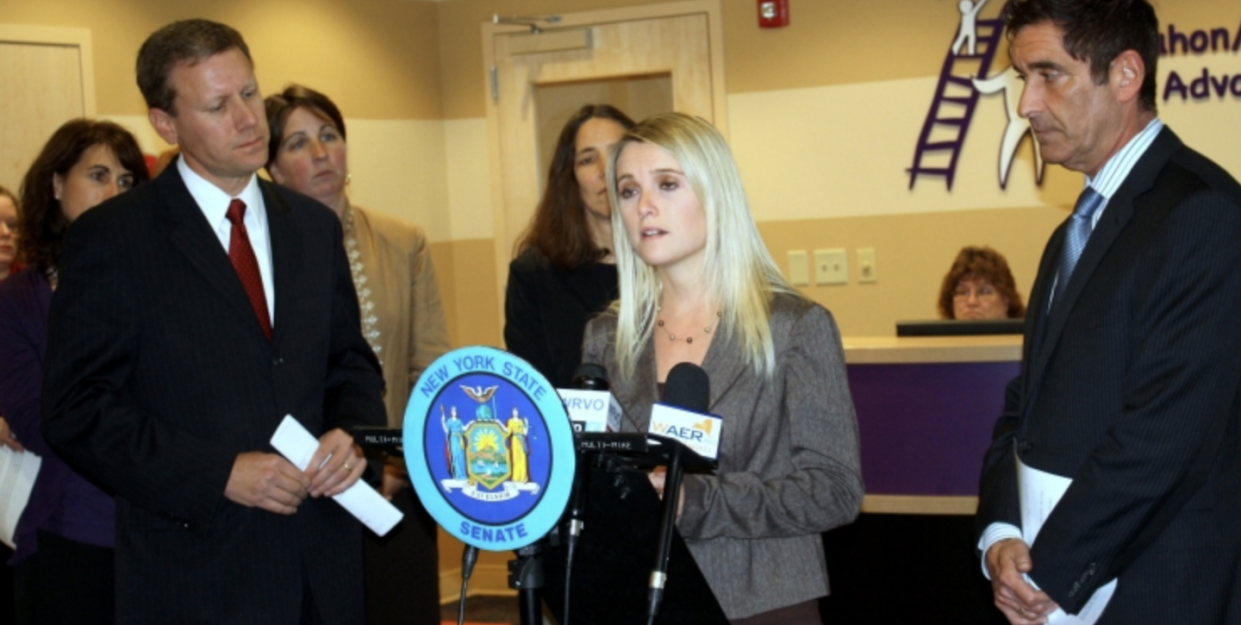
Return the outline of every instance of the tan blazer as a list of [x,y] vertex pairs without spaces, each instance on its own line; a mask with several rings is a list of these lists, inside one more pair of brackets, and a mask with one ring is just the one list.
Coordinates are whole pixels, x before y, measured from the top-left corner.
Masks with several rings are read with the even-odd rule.
[[[729,619],[742,618],[823,596],[830,591],[820,533],[855,520],[863,497],[857,423],[849,390],[838,328],[827,309],[800,298],[782,294],[773,300],[771,324],[777,367],[770,379],[757,373],[741,359],[741,349],[725,327],[715,336],[702,365],[711,380],[710,411],[723,418],[719,465],[716,475],[687,475],[683,486],[684,509],[677,526]],[[651,406],[658,394],[653,346],[644,349],[632,378],[624,379],[615,365],[615,315],[609,311],[587,325],[582,361],[606,366],[614,394],[634,422],[624,428],[647,430]]]
[[[351,209],[357,255],[350,258],[351,266],[360,261],[366,283],[357,290],[362,307],[371,302],[371,310],[363,310],[363,329],[369,342],[380,345],[377,355],[381,362],[386,386],[385,402],[389,427],[401,427],[407,402],[413,387],[421,373],[437,358],[451,349],[435,270],[422,228],[354,205]],[[373,317],[368,326],[366,317]]]

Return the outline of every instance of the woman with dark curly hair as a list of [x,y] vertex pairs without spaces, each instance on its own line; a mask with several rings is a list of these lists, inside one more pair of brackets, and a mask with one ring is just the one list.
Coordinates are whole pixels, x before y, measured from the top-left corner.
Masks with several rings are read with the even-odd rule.
[[988,247],[966,246],[960,251],[943,281],[938,302],[939,313],[943,319],[989,319],[1022,318],[1025,313],[1025,307],[1008,264],[1003,255]]
[[549,171],[545,190],[530,226],[517,245],[517,256],[510,264],[505,303],[505,342],[508,350],[530,362],[554,387],[567,388],[581,357],[581,342],[586,323],[618,296],[615,263],[612,251],[611,211],[604,174],[608,151],[635,122],[619,110],[607,104],[588,104],[579,109],[566,123],[559,136]]
[[13,558],[17,623],[112,622],[114,613],[113,567],[114,507],[112,497],[69,468],[46,443],[39,429],[41,373],[50,300],[57,283],[57,269],[65,233],[71,222],[92,207],[149,179],[143,155],[131,133],[113,122],[80,119],[67,122],[54,133],[26,174],[21,188],[19,242],[27,268],[0,283],[0,409],[16,440],[9,446],[23,447],[43,458],[28,504],[20,516],[14,538],[16,549]]

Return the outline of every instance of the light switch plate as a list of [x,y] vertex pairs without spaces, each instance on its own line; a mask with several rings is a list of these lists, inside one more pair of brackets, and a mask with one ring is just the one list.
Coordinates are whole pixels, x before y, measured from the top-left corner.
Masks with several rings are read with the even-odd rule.
[[859,277],[858,278],[859,283],[877,283],[877,275],[876,252],[874,248],[860,248],[856,250]]

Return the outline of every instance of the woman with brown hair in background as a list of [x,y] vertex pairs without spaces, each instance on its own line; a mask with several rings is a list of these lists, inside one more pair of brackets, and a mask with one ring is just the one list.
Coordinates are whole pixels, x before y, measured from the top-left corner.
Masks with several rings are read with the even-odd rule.
[[113,122],[79,119],[68,122],[55,132],[24,177],[18,230],[25,269],[0,283],[0,409],[13,433],[3,442],[16,450],[26,449],[42,457],[40,470],[15,531],[16,552],[9,563],[14,569],[17,623],[111,623],[114,617],[114,506],[112,497],[72,470],[49,446],[41,434],[39,402],[48,314],[64,237],[70,223],[90,208],[149,179],[144,158],[132,134]]
[[993,319],[1020,318],[1024,316],[1025,308],[1006,259],[999,253],[988,247],[967,246],[961,249],[942,284],[937,307],[943,319]]
[[[451,348],[430,249],[421,228],[351,204],[345,189],[350,180],[345,122],[338,108],[326,95],[300,85],[292,85],[265,99],[270,131],[268,170],[275,182],[321,201],[342,220],[344,241],[361,312],[363,334],[381,363],[386,387],[385,400],[389,427],[401,428],[412,387],[425,368]],[[405,514],[405,522],[381,539],[367,532],[363,547],[367,619],[369,623],[439,624],[440,620],[438,583],[437,528],[410,488],[402,456],[388,455],[385,459],[381,492]]]
[[546,188],[530,225],[517,245],[517,256],[510,265],[506,294],[504,335],[507,350],[528,361],[556,387],[566,389],[581,358],[581,343],[586,322],[618,297],[615,261],[612,252],[611,211],[605,177],[605,163],[610,149],[635,123],[621,111],[607,104],[589,104],[580,108],[566,123],[559,136],[548,175]]

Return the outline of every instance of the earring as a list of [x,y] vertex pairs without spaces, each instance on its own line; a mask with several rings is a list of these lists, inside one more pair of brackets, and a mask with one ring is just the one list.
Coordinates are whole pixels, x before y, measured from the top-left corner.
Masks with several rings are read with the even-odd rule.
[[352,174],[347,172],[345,185],[347,186],[352,183],[351,182],[352,178]]

